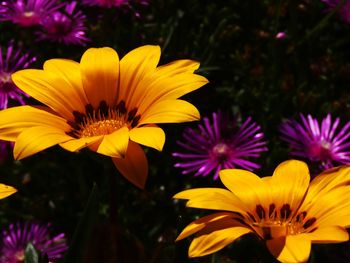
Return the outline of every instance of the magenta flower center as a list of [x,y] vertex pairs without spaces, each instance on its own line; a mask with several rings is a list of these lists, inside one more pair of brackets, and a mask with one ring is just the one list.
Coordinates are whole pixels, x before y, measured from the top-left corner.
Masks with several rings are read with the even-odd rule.
[[309,152],[310,156],[315,159],[318,160],[324,161],[329,159],[330,157],[331,159],[331,152],[330,147],[331,149],[331,145],[330,143],[325,141],[321,141],[321,142],[314,143],[310,145]]
[[227,144],[223,143],[217,143],[212,149],[212,153],[214,158],[220,161],[226,160],[229,156],[231,152],[231,150],[229,146]]
[[0,88],[3,88],[4,87],[6,83],[10,83],[12,82],[11,78],[11,74],[9,73],[4,72],[0,72]]
[[18,17],[17,21],[15,22],[23,26],[31,26],[36,25],[40,22],[40,18],[32,11],[25,11],[22,16]]

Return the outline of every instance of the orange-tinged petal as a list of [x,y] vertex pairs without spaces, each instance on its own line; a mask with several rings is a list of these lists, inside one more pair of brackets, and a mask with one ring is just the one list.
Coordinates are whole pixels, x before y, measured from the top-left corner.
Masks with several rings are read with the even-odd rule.
[[316,222],[318,226],[322,226],[323,227],[331,225],[337,225],[345,227],[350,226],[350,221],[346,220],[350,217],[350,190],[348,186],[341,186],[330,191],[307,203],[304,202],[299,211],[307,211],[309,218],[314,217],[318,220]]
[[17,192],[17,189],[14,188],[10,186],[4,184],[0,184],[0,199],[1,199],[5,198]]
[[147,179],[148,173],[148,162],[143,150],[137,143],[130,141],[128,147],[125,158],[124,159],[118,158],[112,158],[113,161],[119,172],[129,181],[136,186],[142,189],[144,188]]
[[91,48],[86,51],[83,55],[80,62],[80,66],[83,85],[86,94],[88,99],[94,108],[97,108],[102,100],[106,101],[108,105],[113,105],[116,101],[118,95],[119,69],[119,58],[117,52],[111,48],[105,47],[103,48]]
[[127,151],[129,140],[129,130],[127,127],[123,127],[119,129],[110,134],[104,136],[104,137],[97,150],[98,153],[117,158],[124,158],[125,155]]
[[179,60],[173,61],[167,64],[162,65],[157,68],[157,72],[161,72],[163,76],[169,77],[174,76],[178,74],[185,73],[192,73],[199,68],[200,64],[199,62],[192,60],[186,59],[183,59]]
[[17,138],[15,144],[13,152],[14,154],[14,158],[18,160],[29,156],[48,148],[52,146],[72,139],[72,138],[57,128],[40,126],[35,126],[37,127],[32,127],[24,130]]
[[342,167],[337,167],[327,170],[323,172],[319,175],[314,178],[310,184],[309,190],[304,203],[309,203],[314,201],[312,200],[316,200],[321,196],[334,189],[345,185],[349,185],[350,179],[350,166],[340,166]]
[[250,212],[255,211],[256,205],[261,205],[266,208],[271,203],[270,192],[269,186],[267,181],[262,179],[253,173],[245,170],[239,169],[226,169],[220,171],[220,179],[225,186],[244,203]]
[[185,101],[181,100],[163,100],[149,107],[146,112],[141,115],[141,119],[139,125],[145,124],[156,123],[175,123],[192,121],[199,120],[200,115],[196,107],[189,103]]
[[61,147],[69,151],[73,152],[78,151],[83,148],[88,146],[98,141],[102,141],[103,137],[102,134],[101,136],[85,137],[77,139],[73,139],[71,140],[60,144]]
[[283,263],[300,263],[307,262],[308,259],[310,254],[311,248],[311,242],[307,237],[305,234],[301,234],[297,235],[290,235],[286,237],[285,241],[285,245],[280,253],[276,258]]
[[139,106],[135,104],[143,95],[146,91],[146,87],[142,85],[142,81],[144,77],[148,74],[152,73],[156,68],[159,62],[160,56],[161,51],[159,46],[146,45],[135,49],[126,54],[120,61],[120,89],[119,100],[124,100],[126,103],[126,108],[131,108]]
[[337,226],[328,226],[324,227],[320,227],[311,233],[307,233],[308,237],[312,242],[313,243],[335,243],[344,242],[349,240],[349,235],[347,231],[343,227]]
[[[39,101],[53,109],[53,110],[66,119],[72,119],[74,118],[72,113],[74,110],[83,111],[85,106],[84,100],[77,91],[75,86],[70,83],[66,78],[54,71],[31,69],[25,69],[12,74],[12,78],[15,84],[28,94]],[[78,78],[77,83],[79,80],[80,76],[75,73],[73,68],[71,77]],[[66,69],[69,69],[68,64]]]
[[293,212],[296,212],[300,205],[307,191],[309,184],[310,180],[310,176],[309,171],[307,165],[303,162],[295,160],[289,160],[291,161],[286,161],[277,166],[269,183],[272,189],[271,195],[277,207],[280,207],[285,204],[289,204]]
[[[80,101],[80,105],[85,106],[88,102],[83,86],[82,81],[79,63],[75,61],[66,59],[50,59],[44,63],[43,67],[45,72],[47,71],[59,76],[62,81],[65,81],[66,85],[71,87],[69,89],[71,93],[68,93],[69,96],[73,96],[75,100]],[[84,108],[78,108],[75,110],[84,110]]]
[[237,212],[241,213],[245,213],[245,210],[241,201],[234,195],[229,191],[224,189],[216,188],[200,188],[196,189],[192,189],[183,191],[175,195],[173,198],[182,199],[190,199],[186,204],[187,207],[206,209],[229,211]]
[[130,131],[130,140],[134,141],[135,142],[146,146],[151,147],[159,151],[161,151],[164,145],[165,141],[165,134],[163,130],[161,128],[157,127],[141,127],[139,128],[135,128],[131,130]]
[[62,118],[40,109],[34,107],[28,106],[20,106],[18,107],[14,107],[0,111],[0,139],[4,140],[15,141],[19,134],[28,128],[35,126],[48,127],[53,127],[62,130],[63,132],[68,131],[72,128],[67,124],[66,120]]
[[209,82],[205,77],[198,75],[189,73],[183,74],[179,74],[175,76],[171,77],[164,76],[160,71],[155,73],[149,76],[141,83],[146,87],[147,86],[148,91],[136,102],[139,106],[139,111],[142,112],[146,111],[152,104],[156,103],[161,100],[167,100],[176,99],[199,88]]
[[[238,226],[240,227],[229,227],[211,232],[207,234],[199,236],[194,238],[189,248],[189,257],[196,257],[208,255],[218,251],[231,243],[240,237],[248,233],[253,232],[249,228],[242,226],[244,227]],[[232,221],[230,218],[231,223],[232,225]]]
[[203,229],[207,224],[220,220],[224,218],[230,218],[234,217],[234,214],[230,213],[222,212],[224,213],[217,213],[206,216],[205,216],[194,221],[184,228],[182,232],[179,235],[176,240],[177,241],[181,240]]

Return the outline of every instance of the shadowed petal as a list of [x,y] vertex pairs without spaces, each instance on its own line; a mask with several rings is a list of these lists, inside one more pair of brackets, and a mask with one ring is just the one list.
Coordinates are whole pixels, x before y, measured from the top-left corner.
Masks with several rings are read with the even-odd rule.
[[273,190],[273,199],[276,200],[275,203],[278,207],[280,207],[285,204],[289,204],[294,213],[299,208],[300,204],[303,200],[309,186],[310,178],[309,171],[307,165],[303,162],[295,160],[289,160],[291,161],[286,161],[277,166],[275,170],[271,179],[270,184]]
[[[223,219],[222,222],[216,222],[215,225],[219,230],[215,230],[205,234],[199,236],[194,238],[189,248],[189,257],[195,257],[204,256],[216,252],[230,244],[237,239],[242,236],[248,233],[252,232],[252,230],[244,226],[235,226],[235,222],[231,219]],[[205,227],[202,231],[206,231]],[[232,227],[228,227],[229,224]],[[239,225],[237,221],[236,223],[238,225]]]
[[143,150],[139,145],[131,141],[129,141],[128,148],[124,159],[118,158],[112,158],[113,161],[118,170],[125,178],[136,186],[142,189],[144,188],[145,184],[148,174],[148,162]]
[[[68,62],[66,61],[60,64],[62,60],[55,60],[55,62],[49,62],[49,66],[50,70],[42,70],[30,69],[22,70],[12,74],[12,78],[15,84],[22,90],[34,98],[53,109],[56,112],[66,119],[74,119],[72,112],[76,110],[80,111],[84,110],[85,102],[84,97],[82,97],[76,85],[81,85],[80,74],[74,71],[80,70],[74,62]],[[71,72],[69,78],[61,76],[66,73],[58,73],[57,68],[53,71],[52,64],[58,67],[64,67]]]
[[120,89],[119,100],[124,100],[126,103],[126,107],[129,108],[137,107],[136,103],[139,99],[146,92],[148,87],[143,84],[143,78],[148,74],[155,70],[159,62],[161,51],[159,46],[146,45],[135,49],[126,54],[120,61]]
[[104,136],[104,137],[102,141],[97,150],[98,153],[117,158],[124,158],[126,152],[128,147],[129,139],[129,130],[127,127],[123,127],[110,134]]
[[230,218],[234,217],[234,214],[230,213],[217,213],[209,215],[208,215],[194,221],[183,229],[183,230],[179,235],[176,240],[177,241],[181,240],[203,229],[206,225],[210,223],[215,222],[224,218]]
[[83,84],[84,89],[89,101],[95,109],[99,104],[102,100],[106,101],[108,105],[112,105],[115,101],[117,96],[118,89],[119,73],[119,58],[117,52],[111,48],[106,47],[102,48],[91,48],[86,51],[83,55],[81,59],[80,64],[81,73]]

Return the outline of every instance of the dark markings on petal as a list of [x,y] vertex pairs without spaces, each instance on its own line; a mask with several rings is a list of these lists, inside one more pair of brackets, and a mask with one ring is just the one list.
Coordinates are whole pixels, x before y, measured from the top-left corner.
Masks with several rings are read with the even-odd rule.
[[141,115],[137,115],[132,121],[131,126],[133,128],[137,126],[139,121],[141,117]]
[[[276,205],[272,203],[272,204],[269,205],[269,218],[274,217],[276,217],[276,213],[275,208],[276,210]],[[275,216],[272,216],[273,215]]]
[[136,114],[138,109],[136,108],[132,109],[128,114],[128,119],[126,119],[130,122],[134,118]]
[[74,111],[72,112],[75,119],[75,122],[78,123],[82,123],[85,117],[85,116],[84,114],[79,112],[80,111]]
[[87,104],[86,103],[85,108],[86,115],[91,116],[93,116],[94,109],[92,105],[91,104]]
[[296,221],[298,222],[302,222],[305,217],[306,219],[307,213],[308,212],[304,211],[300,213],[296,216]]
[[256,222],[255,218],[251,213],[247,212],[247,214],[253,222]]
[[310,227],[316,222],[316,218],[314,217],[313,217],[309,219],[304,223],[303,228],[306,229]]
[[122,114],[125,114],[127,111],[126,106],[124,101],[123,100],[119,102],[115,109],[117,109],[115,110]]
[[288,204],[284,204],[280,210],[280,217],[281,219],[285,219],[289,218],[292,212],[291,208],[290,210],[290,205]]
[[265,216],[266,214],[264,209],[261,205],[257,205],[256,208],[256,212],[259,218],[261,219],[265,219]]
[[73,129],[78,130],[80,129],[80,127],[76,122],[69,120],[67,122]]
[[98,107],[99,112],[103,115],[101,116],[107,117],[109,112],[109,108],[106,101],[104,100],[102,100],[99,105],[99,109]]

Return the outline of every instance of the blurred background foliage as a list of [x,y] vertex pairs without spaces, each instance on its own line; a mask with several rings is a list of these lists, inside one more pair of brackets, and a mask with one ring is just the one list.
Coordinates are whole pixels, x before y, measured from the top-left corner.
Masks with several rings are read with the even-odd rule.
[[[336,12],[326,12],[325,4],[318,0],[293,1],[263,1],[153,0],[146,6],[139,7],[140,17],[113,9],[93,8],[79,5],[87,17],[88,36],[91,40],[86,46],[68,46],[46,42],[37,42],[31,28],[21,28],[8,22],[0,22],[0,45],[5,46],[11,38],[20,43],[39,58],[32,67],[41,68],[45,60],[57,57],[78,60],[88,46],[110,46],[116,49],[121,57],[132,49],[145,44],[161,45],[162,51],[161,65],[173,60],[186,58],[201,61],[201,66],[198,73],[207,77],[211,83],[185,97],[199,108],[202,116],[210,116],[212,112],[219,109],[244,117],[252,116],[263,128],[269,149],[260,159],[263,168],[256,172],[261,175],[270,175],[277,164],[288,158],[287,146],[279,141],[278,127],[283,119],[298,116],[298,112],[309,113],[316,117],[323,117],[329,112],[348,122],[350,117],[349,90],[350,70],[350,44],[349,25],[340,19]],[[110,159],[85,150],[74,154],[55,147],[20,161],[14,161],[11,155],[0,165],[1,182],[17,187],[20,192],[9,198],[1,201],[0,226],[21,220],[51,222],[55,230],[67,233],[68,241],[72,241],[79,222],[85,215],[94,219],[86,223],[85,234],[78,241],[85,246],[80,261],[87,262],[273,262],[260,243],[252,237],[245,237],[216,255],[195,259],[187,259],[189,240],[174,242],[180,230],[202,212],[184,208],[184,203],[171,200],[174,194],[187,188],[221,186],[220,182],[212,180],[211,176],[200,178],[182,174],[174,166],[175,161],[170,154],[179,148],[176,143],[185,127],[196,127],[197,123],[162,125],[168,137],[162,153],[146,148],[150,171],[145,190],[137,189],[118,174]],[[94,182],[98,188],[97,201],[92,210],[83,214]],[[325,248],[315,247],[310,261],[317,262],[326,255],[325,250],[336,250],[339,246],[332,245]],[[283,39],[276,38],[277,32],[284,32],[287,36]]]

